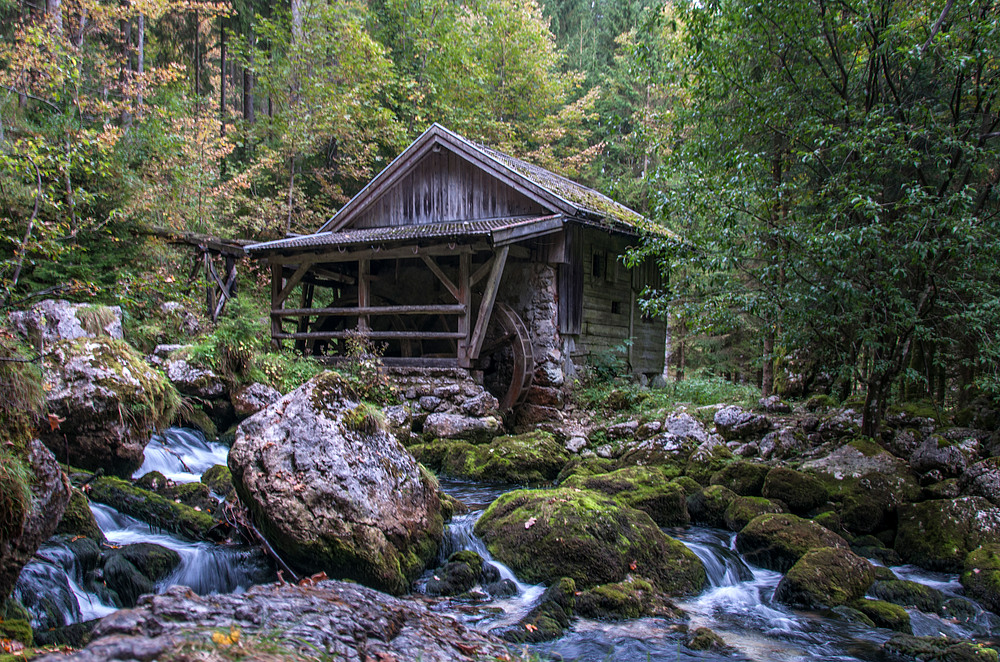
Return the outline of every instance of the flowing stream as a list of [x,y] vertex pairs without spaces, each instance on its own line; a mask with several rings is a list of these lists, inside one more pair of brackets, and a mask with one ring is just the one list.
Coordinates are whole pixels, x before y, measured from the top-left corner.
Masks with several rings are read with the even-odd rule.
[[[679,660],[750,660],[764,662],[876,662],[882,659],[879,648],[892,632],[848,623],[829,614],[791,609],[772,600],[782,574],[748,565],[734,549],[735,533],[694,526],[667,532],[688,546],[704,562],[709,586],[700,594],[677,603],[691,617],[687,623],[647,617],[618,623],[579,619],[561,639],[531,647],[542,658],[588,662],[671,662]],[[161,591],[175,584],[187,585],[200,594],[243,591],[252,584],[274,580],[267,560],[258,552],[242,547],[191,541],[160,531],[104,505],[91,503],[95,518],[111,546],[148,541],[174,550],[182,557],[179,567],[156,587]],[[467,513],[456,516],[447,527],[438,560],[442,562],[457,550],[473,550],[494,566],[501,580],[507,580],[512,596],[493,600],[484,590],[463,598],[429,601],[430,609],[446,613],[482,631],[511,626],[528,613],[544,592],[544,586],[522,583],[511,569],[495,560],[472,529],[486,507],[511,487],[442,479],[441,488],[470,507]],[[14,593],[31,612],[35,628],[42,630],[103,617],[116,609],[107,589],[81,566],[73,541],[59,536],[46,543],[22,572]],[[962,607],[963,615],[947,619],[909,609],[915,635],[946,635],[958,638],[989,637],[1000,634],[1000,618],[963,597],[957,575],[927,572],[909,565],[891,568],[898,577],[935,587]],[[137,477],[156,470],[175,483],[197,481],[210,466],[226,463],[228,449],[222,444],[208,442],[197,431],[174,428],[152,438]],[[684,646],[686,628],[709,627],[735,649],[736,653],[694,652]],[[418,593],[431,575],[430,571],[417,584]]]

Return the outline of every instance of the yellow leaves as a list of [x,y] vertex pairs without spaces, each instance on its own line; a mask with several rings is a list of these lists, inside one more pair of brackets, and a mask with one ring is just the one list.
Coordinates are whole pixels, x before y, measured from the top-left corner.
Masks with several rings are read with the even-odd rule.
[[529,632],[534,632],[538,630],[537,626],[534,625],[530,623],[525,623],[524,628]]
[[234,645],[239,641],[241,633],[240,629],[236,626],[232,626],[228,633],[224,632],[214,632],[211,636],[212,641],[218,646],[224,648]]

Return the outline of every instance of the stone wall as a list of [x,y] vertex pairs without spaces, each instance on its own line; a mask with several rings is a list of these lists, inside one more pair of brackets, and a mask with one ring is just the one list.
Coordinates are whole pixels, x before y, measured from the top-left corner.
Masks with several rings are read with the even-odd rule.
[[472,417],[498,416],[498,401],[473,379],[469,371],[457,368],[426,368],[393,366],[387,369],[391,378],[398,388],[401,396],[409,406],[414,418],[418,421],[432,413],[459,414]]

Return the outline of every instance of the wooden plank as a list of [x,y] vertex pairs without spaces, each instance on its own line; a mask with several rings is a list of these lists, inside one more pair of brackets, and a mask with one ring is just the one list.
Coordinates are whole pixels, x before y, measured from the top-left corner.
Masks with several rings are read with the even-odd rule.
[[485,263],[478,268],[470,277],[470,287],[474,287],[481,279],[487,275],[492,267],[494,260],[494,256],[490,256]]
[[430,256],[424,255],[421,256],[423,261],[433,273],[452,295],[457,301],[461,302],[461,296],[460,291]]
[[460,315],[466,312],[467,308],[464,304],[450,304],[448,305],[406,305],[355,307],[307,308],[272,310],[272,314],[284,317],[333,316],[341,316],[352,317],[362,315],[376,316],[381,315]]
[[[305,262],[300,264],[294,273],[287,280],[282,290],[278,293],[277,300],[278,304],[283,304],[291,292],[299,283],[309,270],[312,263]],[[272,305],[272,309],[277,306]]]
[[471,337],[471,304],[472,306],[470,275],[471,267],[471,255],[465,254],[460,256],[459,277],[459,300],[464,310],[458,320],[458,332],[464,334],[458,345],[458,356],[460,363],[463,367],[471,367],[471,361],[468,354]]
[[[460,368],[458,359],[454,358],[440,357],[383,357],[382,362],[385,366],[394,367],[450,368]],[[353,361],[353,358],[340,356],[325,356],[321,357],[315,357],[317,361],[323,364],[336,365]]]
[[[359,260],[358,281],[358,308],[364,308],[369,307],[370,303],[370,260],[363,258]],[[358,319],[358,330],[362,332],[367,332],[369,328],[369,319],[367,315],[361,314]]]
[[[303,284],[300,303],[302,309],[307,310],[311,309],[313,299],[314,285],[310,284]],[[309,322],[309,315],[304,315],[298,321],[297,328],[297,332],[301,333],[308,332]],[[296,348],[300,351],[305,351],[305,341],[297,341]],[[283,311],[278,311],[279,316]]]
[[[367,338],[375,340],[386,340],[413,339],[426,340],[459,340],[461,335],[457,332],[392,331],[369,331],[364,334]],[[282,332],[275,335],[277,339],[332,339],[345,338],[357,332],[353,330],[344,331],[291,333]]]
[[520,225],[511,228],[496,230],[493,234],[494,244],[498,246],[523,240],[527,238],[542,236],[561,231],[566,220],[561,216],[555,216],[546,219]]
[[485,336],[486,330],[490,319],[509,252],[509,246],[503,246],[496,252],[495,259],[481,304],[475,328],[470,344],[469,359],[474,360],[478,359]]
[[298,263],[304,260],[314,263],[330,263],[353,262],[365,257],[379,260],[417,258],[424,256],[456,255],[466,252],[475,252],[491,250],[490,245],[483,241],[478,241],[471,244],[460,244],[452,248],[443,243],[426,246],[404,246],[388,249],[383,249],[377,253],[369,248],[361,250],[346,250],[342,252],[335,250],[317,250],[313,251],[268,255],[267,260],[271,263]]
[[[283,303],[278,301],[278,295],[281,291],[283,282],[282,275],[283,269],[280,264],[271,264],[271,306],[272,310],[282,308]],[[279,316],[272,314],[270,319],[271,321],[271,329],[272,345],[277,349],[281,349],[281,342],[277,335],[282,333],[281,320]]]

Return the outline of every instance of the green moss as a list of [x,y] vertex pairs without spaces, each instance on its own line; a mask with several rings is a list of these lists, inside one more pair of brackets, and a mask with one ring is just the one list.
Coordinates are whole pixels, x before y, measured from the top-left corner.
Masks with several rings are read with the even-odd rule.
[[161,528],[181,534],[195,540],[210,538],[210,531],[215,525],[214,519],[208,514],[175,502],[160,495],[134,486],[128,482],[118,478],[101,477],[91,483],[90,499],[109,505],[122,512]]
[[204,435],[206,439],[212,440],[218,438],[218,430],[216,425],[208,414],[204,410],[200,405],[188,408],[182,408],[179,412],[178,417],[180,422],[185,426],[194,428],[200,430]]
[[498,437],[488,444],[472,444],[465,441],[439,439],[429,443],[415,445],[409,449],[416,459],[432,469],[448,475],[487,482],[522,484],[536,484],[554,481],[569,458],[564,448],[548,433],[532,433],[526,435]]
[[874,582],[874,570],[869,562],[846,549],[838,548],[819,548],[808,551],[791,567],[776,589],[775,598],[784,603],[810,608],[821,607],[833,607],[847,604],[864,596],[867,588]]
[[767,465],[745,461],[737,461],[728,465],[711,476],[710,483],[714,485],[722,485],[728,488],[740,496],[761,496],[761,491],[766,477],[771,468]]
[[941,591],[929,586],[906,580],[893,579],[874,582],[869,592],[876,598],[905,607],[914,607],[922,611],[930,613],[936,613],[940,611],[945,598]]
[[595,490],[611,496],[620,504],[646,512],[659,526],[683,526],[690,522],[685,493],[682,487],[668,480],[666,475],[657,467],[646,467],[632,466],[608,473],[584,477],[574,476],[562,483],[564,487]]
[[213,514],[219,510],[220,504],[211,494],[208,485],[200,482],[178,484],[161,489],[159,493],[168,498],[201,512]]
[[879,600],[860,599],[849,605],[863,614],[873,622],[876,626],[908,634],[912,633],[909,614],[902,606]]
[[218,495],[225,497],[226,500],[232,501],[235,497],[235,490],[233,485],[231,472],[227,466],[223,465],[214,465],[203,473],[200,480],[204,484],[208,486],[211,491]]
[[818,394],[810,397],[805,401],[804,406],[807,411],[816,411],[820,409],[832,408],[837,406],[837,400],[826,394]]
[[583,477],[606,473],[612,471],[615,467],[615,463],[613,460],[597,457],[592,457],[584,458],[574,457],[566,463],[556,478],[556,483],[561,484],[572,476],[579,476]]
[[762,495],[769,499],[777,499],[788,505],[789,509],[795,514],[804,515],[826,502],[828,498],[828,493],[824,484],[813,476],[784,467],[775,467],[768,472],[762,490]]
[[812,518],[812,521],[826,528],[847,540],[851,540],[851,536],[843,527],[839,514],[834,511],[826,511]]
[[499,633],[502,638],[513,643],[535,643],[555,639],[562,635],[569,626],[576,607],[576,584],[571,578],[562,578],[546,590],[540,599],[539,604],[528,613],[518,624]]
[[12,640],[17,641],[28,647],[32,647],[34,644],[33,632],[30,623],[26,620],[16,619],[10,620],[0,620],[0,639]]
[[751,520],[760,515],[770,513],[780,513],[784,511],[781,506],[763,497],[756,497],[738,496],[730,502],[724,513],[723,518],[727,528],[733,531],[741,531]]
[[84,536],[97,541],[104,541],[104,535],[97,523],[89,505],[89,500],[85,494],[78,489],[74,488],[71,494],[70,500],[56,530],[56,534],[66,534],[74,536]]
[[941,423],[941,417],[940,410],[934,402],[925,400],[889,405],[887,413],[890,416],[903,416],[907,418],[912,418],[929,419],[937,423]]
[[819,525],[791,514],[764,514],[753,519],[741,530],[736,539],[736,547],[746,558],[749,563],[781,572],[786,572],[803,556],[812,549],[831,547],[848,548],[847,543],[839,536]]
[[1000,612],[1000,544],[991,543],[982,546],[969,553],[964,561],[964,570],[961,576],[961,583],[970,597],[982,603],[993,612]]
[[702,489],[687,498],[688,511],[694,521],[712,526],[725,526],[725,514],[730,505],[737,497],[735,493],[722,485],[713,485]]
[[709,485],[713,475],[722,470],[734,460],[733,456],[728,447],[720,444],[714,447],[706,454],[697,452],[691,456],[685,468],[684,473],[703,485]]
[[630,571],[647,578],[660,590],[669,594],[689,594],[701,589],[705,580],[704,569],[697,557],[681,543],[665,535],[646,513],[623,506],[604,494],[592,491],[558,488],[558,489],[510,492],[495,500],[478,521],[475,529],[495,558],[512,567],[524,580],[534,582],[551,581],[559,577],[571,577],[583,588],[622,581]]
[[0,447],[0,547],[11,541],[16,540],[22,533],[25,519],[29,511],[31,500],[31,474],[19,453],[11,449]]
[[720,636],[710,629],[706,627],[699,627],[694,630],[692,634],[688,639],[686,643],[687,648],[698,651],[713,650],[720,650],[728,647]]
[[987,530],[981,528],[979,513],[989,512],[993,507],[988,500],[978,497],[967,497],[959,499],[926,501],[921,503],[901,506],[898,513],[898,531],[895,541],[894,548],[905,561],[930,569],[954,572],[960,572],[968,554],[982,544],[995,542],[999,533],[986,524]]
[[868,437],[859,437],[849,442],[849,445],[862,453],[865,457],[874,457],[887,452],[887,451]]
[[134,543],[122,547],[114,553],[120,554],[137,568],[141,573],[152,581],[157,582],[169,576],[179,565],[181,561],[180,555],[175,551],[165,547],[151,543]]
[[882,647],[896,659],[912,660],[918,662],[998,662],[998,651],[982,644],[940,637],[915,637],[909,634],[898,634],[891,637]]
[[681,487],[685,493],[686,496],[690,496],[701,490],[703,486],[693,479],[687,476],[679,476],[672,479],[672,482]]
[[342,423],[349,430],[371,435],[381,431],[387,431],[388,423],[385,415],[381,408],[369,403],[363,402],[343,414]]

